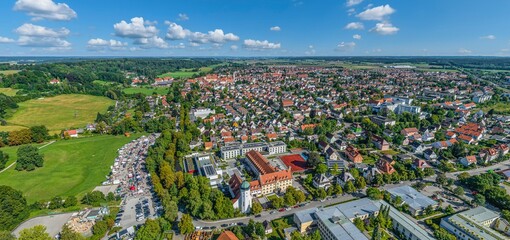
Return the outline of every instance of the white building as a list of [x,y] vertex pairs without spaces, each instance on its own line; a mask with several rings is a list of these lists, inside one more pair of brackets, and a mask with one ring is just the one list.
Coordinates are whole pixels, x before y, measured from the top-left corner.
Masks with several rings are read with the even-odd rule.
[[498,240],[509,239],[491,228],[495,225],[496,221],[499,217],[498,213],[481,206],[472,209],[468,210],[442,219],[440,225],[443,228],[447,230],[461,240],[470,240],[474,239],[478,240],[483,239],[493,239]]

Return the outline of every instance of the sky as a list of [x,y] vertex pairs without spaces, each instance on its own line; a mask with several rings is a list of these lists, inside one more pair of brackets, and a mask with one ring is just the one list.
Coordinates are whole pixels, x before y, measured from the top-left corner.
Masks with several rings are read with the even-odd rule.
[[81,0],[1,0],[0,13],[2,20],[0,27],[0,56],[249,56],[510,56],[510,23],[508,16],[510,1],[505,0],[279,0]]

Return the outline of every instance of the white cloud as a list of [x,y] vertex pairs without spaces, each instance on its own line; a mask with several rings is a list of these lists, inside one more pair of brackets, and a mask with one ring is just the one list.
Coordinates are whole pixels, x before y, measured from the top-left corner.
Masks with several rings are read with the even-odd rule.
[[496,36],[494,35],[486,35],[488,36],[484,36],[480,37],[481,39],[490,40],[495,40],[496,38]]
[[385,17],[386,17],[394,13],[396,11],[390,5],[386,4],[387,5],[383,5],[376,7],[367,9],[356,16],[363,20],[374,20],[381,21],[385,19]]
[[232,45],[231,44],[230,49],[235,51],[236,49],[237,51],[238,47],[237,45]]
[[347,0],[346,5],[349,7],[357,5],[363,2],[363,0]]
[[188,14],[180,13],[178,15],[178,20],[181,21],[185,21],[189,20],[189,17],[186,15]]
[[180,43],[177,45],[173,45],[169,46],[169,48],[178,49],[184,49],[185,47],[184,43]]
[[158,32],[157,28],[151,24],[146,24],[149,22],[144,21],[144,17],[132,17],[130,24],[123,20],[121,22],[114,24],[114,28],[116,36],[131,38],[150,38],[155,36]]
[[308,48],[308,49],[309,50],[305,51],[305,55],[313,55],[317,52],[316,51],[313,45],[309,45]]
[[281,28],[278,26],[274,26],[269,29],[272,31],[281,31]]
[[458,51],[458,53],[464,55],[468,55],[472,53],[472,51],[468,49],[462,48],[461,47]]
[[54,49],[70,49],[71,43],[65,40],[60,38],[48,37],[37,37],[25,36],[21,36],[18,40],[18,45],[25,47],[40,47]]
[[222,44],[231,41],[238,41],[239,37],[232,33],[226,33],[226,35],[222,29],[216,29],[213,31],[208,31],[208,33],[197,32],[193,32],[177,24],[172,22],[166,21],[165,24],[169,25],[167,33],[165,38],[172,40],[181,40],[187,38],[193,43],[198,44],[212,43],[215,44]]
[[146,38],[140,38],[136,39],[133,43],[141,46],[139,47],[147,49],[150,48],[157,48],[164,49],[169,47],[167,43],[161,38],[157,36],[152,36],[154,37]]
[[20,36],[17,42],[19,46],[34,47],[42,47],[54,49],[70,49],[71,43],[65,40],[65,39],[70,33],[69,29],[63,28],[57,30],[49,28],[43,26],[35,25],[28,23],[26,23],[16,29],[15,32]]
[[263,41],[250,39],[245,39],[247,40],[244,40],[243,46],[248,49],[255,50],[277,49],[278,49],[282,46],[281,45],[280,43],[272,43],[266,40]]
[[355,48],[356,44],[355,42],[342,42],[338,44],[336,50],[339,51],[344,52],[353,50]]
[[352,23],[348,23],[345,27],[345,29],[356,30],[360,30],[364,29],[364,27],[363,23],[359,22],[350,22]]
[[377,23],[375,27],[370,30],[371,31],[375,32],[381,35],[389,35],[397,33],[399,30],[400,29],[394,26],[390,23],[386,22],[381,22],[383,23]]
[[12,43],[16,41],[13,39],[12,39],[5,37],[1,37],[0,35],[0,43]]
[[26,23],[16,29],[15,32],[20,35],[26,36],[39,37],[64,37],[68,35],[69,35],[70,31],[66,28],[62,28],[58,30],[53,29],[42,26],[36,25],[30,23]]
[[126,42],[122,42],[117,40],[110,39],[112,40],[106,40],[98,38],[94,38],[96,39],[90,39],[88,42],[88,49],[91,50],[98,51],[102,51],[107,49],[114,50],[125,50],[128,44]]
[[358,34],[354,34],[356,35],[353,35],[353,39],[360,40],[361,40],[362,36]]
[[169,25],[167,35],[166,33],[166,38],[173,40],[180,40],[186,38],[190,33],[190,31],[186,29],[185,30],[182,26],[175,23],[169,22],[168,21],[164,23],[168,25]]
[[49,19],[47,20],[60,20],[58,21],[66,20],[70,20],[77,17],[76,12],[72,9],[65,3],[56,3],[51,0],[17,0],[14,6],[14,10],[19,11],[27,12],[29,16],[33,16],[33,20]]
[[347,10],[348,16],[351,16],[355,14],[356,12],[357,11],[353,8],[351,8]]

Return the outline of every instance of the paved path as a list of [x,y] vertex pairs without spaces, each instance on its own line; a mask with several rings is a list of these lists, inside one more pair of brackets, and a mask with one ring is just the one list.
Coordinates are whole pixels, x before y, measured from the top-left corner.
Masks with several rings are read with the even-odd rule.
[[302,207],[294,208],[288,211],[280,212],[276,210],[275,211],[271,210],[262,212],[260,217],[249,216],[230,219],[219,220],[217,221],[213,221],[193,220],[194,226],[205,227],[210,227],[214,226],[221,229],[221,225],[225,224],[229,225],[232,224],[236,224],[241,222],[247,225],[251,218],[257,222],[269,221],[293,214],[300,211],[316,207],[325,206],[341,203],[357,198],[351,195],[347,194],[336,198],[331,198],[322,202],[320,201],[312,201],[307,205]]
[[[2,170],[0,172],[1,173],[7,170],[15,164],[16,164],[16,161],[15,161],[8,166]],[[55,142],[55,140],[54,140],[52,141],[51,141],[48,143],[38,148],[41,149]]]

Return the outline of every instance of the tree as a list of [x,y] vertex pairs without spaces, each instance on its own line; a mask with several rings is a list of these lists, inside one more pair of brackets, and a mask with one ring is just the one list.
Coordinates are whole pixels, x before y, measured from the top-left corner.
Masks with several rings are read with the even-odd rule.
[[372,233],[372,237],[371,240],[382,240],[382,233],[380,227],[380,226],[381,225],[377,224],[374,229]]
[[363,232],[363,231],[367,230],[365,228],[365,223],[359,218],[355,218],[354,220],[354,224],[359,230]]
[[328,168],[326,164],[320,163],[316,166],[315,170],[317,174],[323,174],[327,172],[328,170]]
[[251,212],[254,214],[260,214],[262,212],[263,208],[261,204],[259,202],[255,201],[255,203],[254,201],[252,205]]
[[368,197],[373,200],[379,200],[383,199],[383,195],[381,191],[377,188],[369,187],[366,192]]
[[315,167],[320,163],[322,162],[322,160],[320,154],[317,152],[311,152],[309,155],[308,161],[307,161],[310,166]]
[[343,188],[344,192],[349,193],[353,193],[357,190],[356,189],[353,183],[351,182],[353,181],[347,181],[347,183],[345,184]]
[[457,187],[453,190],[454,194],[458,195],[459,196],[463,196],[465,194],[464,187],[463,189],[460,185],[459,187]]
[[317,196],[321,199],[325,199],[327,197],[327,193],[326,192],[323,188],[319,188],[317,191]]
[[188,214],[183,214],[179,223],[178,222],[178,227],[181,234],[188,234],[193,232],[194,231],[194,227],[191,216]]
[[175,177],[174,172],[171,167],[169,163],[163,160],[160,166],[160,175],[159,173],[160,179],[162,184],[165,189],[169,189],[171,185],[173,185],[175,181]]
[[16,240],[15,236],[9,231],[0,231],[0,239],[5,240]]
[[17,151],[17,159],[16,170],[20,171],[24,170],[31,171],[35,169],[37,167],[42,167],[44,162],[44,157],[43,155],[39,153],[39,149],[36,147],[31,145],[27,145],[25,146],[21,146]]
[[467,172],[463,172],[459,174],[458,173],[457,177],[459,181],[463,181],[467,180],[470,176],[471,175]]
[[74,196],[70,196],[66,198],[63,205],[66,209],[67,208],[72,206],[76,206],[78,202],[76,197]]
[[[0,151],[0,170],[4,169],[7,162],[9,158],[9,155]],[[1,139],[0,141],[1,143]]]
[[296,204],[296,201],[291,191],[287,191],[284,196],[284,199],[285,205],[290,206],[292,206]]
[[50,240],[54,239],[46,232],[46,227],[42,225],[37,225],[31,228],[27,228],[20,231],[18,240]]
[[147,220],[141,227],[140,227],[136,233],[135,240],[147,240],[158,239],[162,232],[162,230],[158,220],[148,219]]
[[72,230],[68,225],[69,224],[65,224],[63,227],[61,232],[60,233],[60,240],[84,240],[85,238],[80,234]]
[[473,202],[477,205],[481,206],[485,205],[486,201],[485,197],[481,194],[476,194],[474,197],[474,198]]
[[437,173],[436,182],[437,183],[440,185],[446,185],[447,183],[447,178],[445,173],[439,173],[438,175]]
[[21,192],[14,189],[8,186],[0,186],[0,230],[10,230],[26,219],[29,215],[29,209],[26,201]]
[[294,194],[294,199],[299,203],[303,202],[307,199],[306,198],[305,194],[301,191],[295,190],[293,196]]
[[93,235],[102,237],[103,236],[105,235],[108,230],[108,225],[106,221],[96,221],[96,222],[92,228]]
[[49,138],[49,136],[48,129],[43,125],[39,126],[36,126],[30,127],[32,142],[39,143],[41,143]]
[[356,177],[355,184],[356,188],[362,190],[360,189],[364,189],[366,186],[365,178],[363,177],[358,177],[357,179]]

